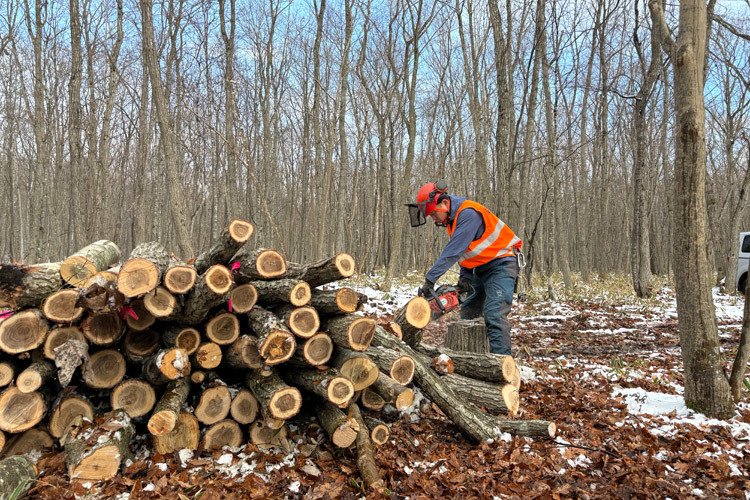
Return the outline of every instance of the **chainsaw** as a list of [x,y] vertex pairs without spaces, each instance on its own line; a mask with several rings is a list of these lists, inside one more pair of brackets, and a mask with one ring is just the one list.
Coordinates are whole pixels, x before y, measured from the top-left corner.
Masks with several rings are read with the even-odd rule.
[[427,297],[430,308],[436,313],[433,317],[438,317],[454,310],[467,300],[473,296],[475,292],[473,288],[470,292],[461,293],[455,285],[442,285],[436,289],[431,290],[431,298]]

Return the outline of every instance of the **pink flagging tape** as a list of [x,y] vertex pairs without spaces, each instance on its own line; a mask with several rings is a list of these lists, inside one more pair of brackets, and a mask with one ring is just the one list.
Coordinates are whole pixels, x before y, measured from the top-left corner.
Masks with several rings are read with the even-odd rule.
[[127,315],[129,315],[135,319],[135,320],[139,320],[139,318],[134,309],[128,306],[124,306],[122,309],[123,317],[124,320]]
[[235,261],[231,266],[231,271],[234,272],[234,271],[239,269],[241,265],[242,264],[238,261]]
[[232,301],[230,297],[228,300],[228,308],[229,312],[232,312]]
[[0,313],[0,319],[5,319],[9,317],[15,313],[12,311],[3,311],[1,312]]

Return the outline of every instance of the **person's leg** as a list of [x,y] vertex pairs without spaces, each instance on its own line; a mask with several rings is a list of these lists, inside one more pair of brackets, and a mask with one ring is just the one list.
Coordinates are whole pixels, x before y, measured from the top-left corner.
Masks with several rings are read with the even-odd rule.
[[485,293],[484,316],[487,327],[487,333],[491,353],[511,355],[511,325],[507,318],[511,308],[515,283],[518,272],[518,266],[517,261],[509,260],[489,270],[483,277]]
[[475,273],[473,277],[472,283],[475,293],[471,296],[461,305],[460,314],[460,319],[473,319],[481,317],[485,302],[485,295],[484,286],[479,278]]

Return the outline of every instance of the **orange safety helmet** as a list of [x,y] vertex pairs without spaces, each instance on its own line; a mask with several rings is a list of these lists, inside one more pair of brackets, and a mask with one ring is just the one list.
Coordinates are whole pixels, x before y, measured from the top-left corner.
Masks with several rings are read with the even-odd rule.
[[441,180],[435,183],[428,183],[422,186],[417,195],[416,203],[411,203],[406,205],[409,209],[410,223],[412,227],[417,227],[426,223],[426,217],[435,211],[442,212],[447,212],[447,209],[436,208],[441,201],[447,198],[447,181]]

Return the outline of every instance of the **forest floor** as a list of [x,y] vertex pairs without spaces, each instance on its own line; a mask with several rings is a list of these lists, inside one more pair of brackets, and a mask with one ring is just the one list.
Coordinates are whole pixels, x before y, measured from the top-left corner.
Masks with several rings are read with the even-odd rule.
[[[547,287],[532,290],[526,303],[514,304],[512,314],[514,351],[523,374],[520,419],[542,418],[556,422],[558,431],[556,440],[503,436],[493,442],[473,443],[430,402],[404,413],[392,412],[381,417],[392,424],[390,441],[377,449],[375,460],[385,479],[385,489],[365,494],[353,452],[334,449],[324,439],[309,457],[297,447],[291,452],[261,452],[251,444],[241,449],[199,454],[152,455],[145,439],[136,445],[136,460],[118,477],[104,484],[70,483],[64,471],[64,453],[50,453],[39,460],[40,479],[30,492],[30,498],[171,498],[203,500],[246,498],[301,498],[310,500],[336,498],[485,499],[528,498],[750,498],[750,405],[745,398],[730,421],[709,419],[684,407],[683,380],[674,293],[664,281],[654,299],[635,300],[626,277],[609,276],[565,291],[559,283],[554,284],[556,299],[547,299]],[[742,321],[742,298],[713,291],[723,352],[729,360],[736,350]],[[371,297],[364,312],[384,320],[411,297],[419,281],[401,283],[392,294],[379,292],[361,278],[348,284]],[[428,326],[424,334],[426,343],[441,344],[450,315]],[[300,442],[319,439],[317,431],[302,424],[292,427],[292,436]]]

